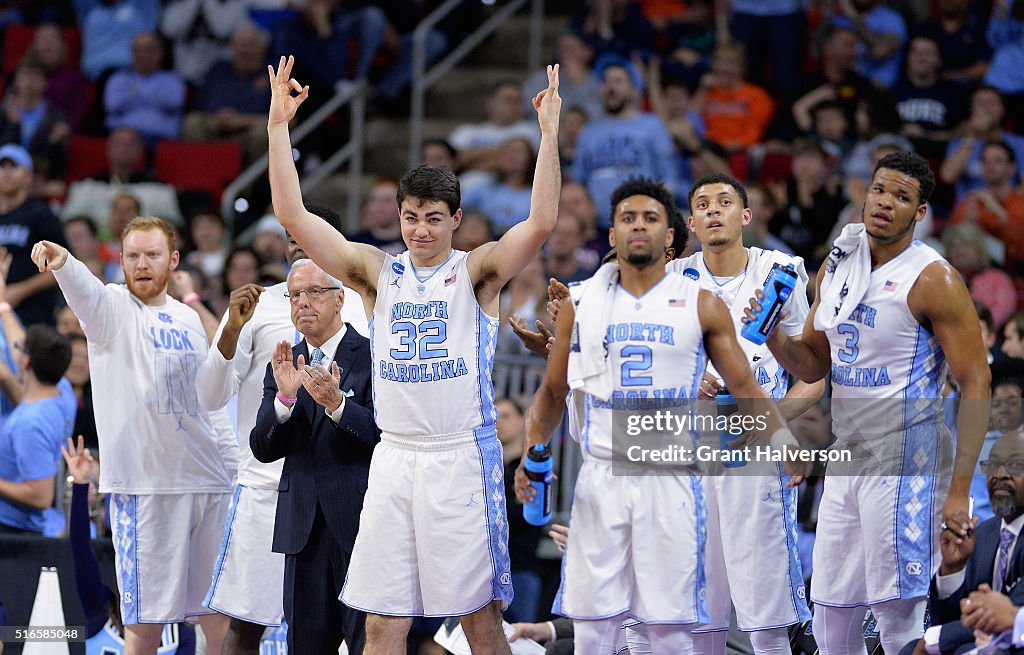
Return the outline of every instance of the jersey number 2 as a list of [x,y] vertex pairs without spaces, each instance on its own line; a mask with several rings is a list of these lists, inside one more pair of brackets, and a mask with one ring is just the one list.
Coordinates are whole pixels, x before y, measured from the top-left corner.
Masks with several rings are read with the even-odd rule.
[[627,345],[620,350],[620,358],[624,360],[621,365],[621,383],[622,387],[641,386],[649,386],[653,384],[653,380],[651,376],[643,374],[649,371],[652,365],[652,350],[649,346]]

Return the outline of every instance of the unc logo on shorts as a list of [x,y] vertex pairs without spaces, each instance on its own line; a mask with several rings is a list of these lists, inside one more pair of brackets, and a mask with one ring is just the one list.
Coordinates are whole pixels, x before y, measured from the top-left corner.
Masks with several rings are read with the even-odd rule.
[[907,573],[914,576],[921,575],[923,570],[923,566],[921,562],[917,561],[911,561],[906,564],[905,568]]
[[682,274],[687,277],[693,280],[699,280],[700,274],[696,269],[691,267],[683,270]]
[[500,583],[503,585],[511,585],[511,577],[510,572],[505,571],[500,577]]
[[127,604],[131,604],[133,601],[133,597],[131,592],[127,591],[123,593],[124,603]]
[[393,272],[397,275],[402,275],[405,269],[404,265],[399,262],[393,262],[392,267]]
[[805,599],[806,595],[805,586],[800,584],[797,588],[796,593],[797,597],[801,599]]

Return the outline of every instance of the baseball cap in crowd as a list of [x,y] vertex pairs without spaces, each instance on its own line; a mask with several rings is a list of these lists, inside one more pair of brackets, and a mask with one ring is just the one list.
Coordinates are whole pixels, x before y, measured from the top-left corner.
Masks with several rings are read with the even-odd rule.
[[643,92],[644,88],[644,84],[642,76],[633,64],[627,59],[615,53],[611,53],[600,56],[594,63],[593,70],[599,79],[603,79],[604,71],[608,68],[614,66],[620,67],[625,69],[630,77],[633,84],[637,91]]
[[11,161],[17,166],[25,168],[32,172],[33,164],[30,154],[22,146],[12,143],[7,143],[0,147],[0,162],[7,161]]

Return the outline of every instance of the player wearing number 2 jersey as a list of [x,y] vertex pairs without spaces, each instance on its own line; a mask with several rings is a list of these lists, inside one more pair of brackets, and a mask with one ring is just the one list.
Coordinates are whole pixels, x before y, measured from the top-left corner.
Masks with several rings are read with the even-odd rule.
[[466,253],[451,249],[452,234],[462,220],[458,180],[449,168],[420,167],[404,175],[398,190],[402,236],[409,250],[396,258],[370,246],[349,242],[304,210],[288,137],[288,123],[309,92],[290,76],[293,60],[282,58],[276,72],[271,68],[272,99],[269,118],[271,190],[276,216],[316,263],[362,295],[370,323],[375,414],[382,438],[372,457],[369,483],[342,601],[366,612],[367,652],[402,652],[412,615],[459,616],[474,653],[510,653],[500,626],[500,611],[512,598],[503,487],[503,461],[495,430],[496,417],[490,375],[497,331],[498,294],[502,286],[534,257],[555,225],[560,184],[557,144],[559,106],[557,67],[548,68],[549,87],[534,98],[542,135],[532,193],[530,216],[496,241]]
[[227,621],[202,606],[216,558],[239,452],[232,434],[220,438],[197,400],[195,376],[208,351],[208,341],[196,312],[166,294],[168,278],[178,261],[173,229],[162,219],[143,217],[132,220],[122,233],[122,264],[127,285],[105,285],[61,246],[45,241],[35,244],[31,257],[41,271],[53,271],[64,295],[80,321],[89,343],[90,370],[97,392],[94,397],[102,463],[100,491],[112,494],[111,520],[122,615],[126,630],[126,653],[156,654],[164,623],[180,623],[193,614],[200,617],[211,652],[218,652]]

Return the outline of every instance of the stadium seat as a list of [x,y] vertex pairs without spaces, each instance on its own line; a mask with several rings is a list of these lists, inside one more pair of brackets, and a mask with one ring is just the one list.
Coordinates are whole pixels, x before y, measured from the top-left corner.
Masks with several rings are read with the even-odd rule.
[[768,152],[764,157],[761,164],[759,176],[759,182],[762,184],[768,184],[778,181],[784,181],[789,177],[792,167],[792,157],[789,153],[779,152]]
[[69,184],[74,182],[102,172],[108,168],[107,151],[107,139],[103,137],[82,135],[73,135],[70,139],[66,180]]
[[741,150],[729,154],[727,158],[727,162],[732,175],[742,182],[746,182],[749,178],[750,166],[750,159],[746,151]]
[[159,180],[172,185],[179,189],[198,189],[210,192],[215,202],[219,202],[220,196],[226,186],[241,173],[241,145],[235,141],[190,142],[174,141],[161,141],[157,146],[155,154],[154,171]]

